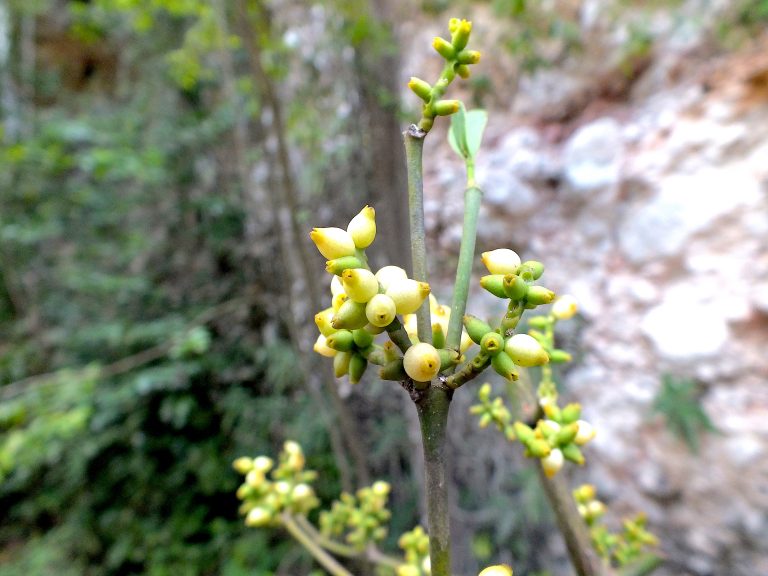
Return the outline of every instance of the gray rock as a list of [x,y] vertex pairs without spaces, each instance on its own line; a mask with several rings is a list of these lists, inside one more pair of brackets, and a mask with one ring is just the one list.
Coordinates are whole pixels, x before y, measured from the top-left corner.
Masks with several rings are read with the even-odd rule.
[[564,153],[564,173],[569,192],[573,195],[581,197],[599,190],[610,189],[618,184],[624,152],[624,145],[621,127],[615,119],[605,117],[586,125],[577,130],[565,145]]

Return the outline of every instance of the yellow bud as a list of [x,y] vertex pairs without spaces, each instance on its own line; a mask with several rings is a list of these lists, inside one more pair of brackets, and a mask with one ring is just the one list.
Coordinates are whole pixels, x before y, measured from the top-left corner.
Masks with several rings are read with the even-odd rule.
[[457,59],[460,64],[465,65],[471,65],[476,64],[480,61],[481,55],[480,51],[468,50],[463,50],[457,54]]
[[290,455],[299,454],[304,454],[301,447],[296,441],[290,440],[286,440],[283,445],[283,450],[286,454]]
[[462,330],[461,338],[460,343],[460,351],[462,354],[471,347],[474,343],[470,337],[466,330]]
[[494,565],[486,568],[480,572],[478,576],[513,576],[513,572],[512,568],[507,565]]
[[409,279],[394,281],[390,284],[385,293],[395,301],[397,314],[406,314],[415,313],[430,293],[430,286],[426,283]]
[[375,212],[374,207],[366,206],[348,223],[347,231],[352,238],[355,245],[358,249],[364,249],[371,245],[375,238],[376,232]]
[[407,274],[405,270],[399,267],[390,265],[382,268],[375,274],[375,276],[383,290],[386,291],[392,282],[407,279]]
[[455,27],[452,33],[452,44],[457,51],[463,50],[466,46],[468,42],[472,27],[472,23],[466,20],[462,19]]
[[314,497],[314,493],[311,487],[304,483],[300,483],[293,487],[291,493],[291,497],[293,501],[298,502],[303,502],[308,500]]
[[521,263],[521,260],[517,253],[510,249],[501,248],[481,253],[481,260],[491,274],[514,274]]
[[263,527],[270,523],[271,519],[271,513],[267,509],[260,507],[256,507],[249,511],[245,520],[245,524],[250,527]]
[[431,574],[431,560],[429,556],[427,556],[422,560],[421,567],[424,574],[429,575]]
[[266,456],[259,456],[253,460],[253,468],[265,474],[273,467],[274,461],[270,458]]
[[344,292],[343,286],[340,277],[334,274],[331,281],[330,288],[332,296],[336,296],[336,295]]
[[578,427],[578,431],[573,441],[578,445],[584,445],[596,436],[596,431],[592,425],[588,422],[584,420],[577,420]]
[[423,80],[416,77],[411,77],[408,83],[408,87],[419,97],[427,103],[431,97],[432,88],[429,83]]
[[384,327],[390,324],[394,319],[396,315],[396,306],[393,299],[385,294],[375,294],[368,302],[365,310],[366,316],[371,325],[378,327]]
[[397,567],[396,574],[398,576],[421,576],[421,572],[418,567],[408,564],[402,564]]
[[439,116],[448,116],[453,114],[459,111],[461,105],[458,100],[438,100],[434,105],[433,109],[435,114]]
[[560,449],[556,448],[551,450],[548,456],[541,459],[541,463],[546,476],[550,478],[553,476],[562,468],[564,461],[563,453]]
[[384,481],[376,481],[372,486],[373,493],[379,496],[386,496],[390,493],[391,488],[390,484]]
[[339,228],[330,227],[328,228],[314,228],[310,234],[310,237],[315,244],[322,255],[329,260],[354,255],[355,251],[355,244],[350,234],[346,231]]
[[313,346],[313,350],[317,353],[323,356],[331,358],[336,355],[337,351],[331,348],[327,344],[326,337],[322,334],[320,334],[317,339]]
[[279,481],[274,484],[274,491],[278,494],[282,496],[288,495],[291,491],[291,484],[286,481]]
[[241,457],[236,459],[233,463],[234,470],[241,474],[245,475],[251,470],[253,469],[253,459],[246,457]]
[[415,314],[407,314],[403,316],[403,326],[407,333],[412,339],[417,337],[417,318]]
[[[334,313],[338,312],[342,305],[348,300],[349,300],[349,296],[344,292],[340,292],[333,296],[331,309]],[[330,329],[333,329],[332,324]]]
[[447,60],[452,60],[456,55],[456,51],[454,47],[451,43],[440,37],[435,37],[433,40],[433,47],[441,56]]
[[257,488],[261,486],[265,481],[264,472],[259,470],[253,469],[246,474],[245,483],[249,486],[253,488]]
[[470,77],[471,73],[469,66],[464,64],[456,66],[456,72],[461,78],[466,79]]
[[549,363],[549,356],[539,342],[532,337],[526,334],[515,334],[506,342],[505,349],[507,353],[517,365],[525,367],[532,367]]
[[314,317],[315,322],[321,334],[325,336],[332,334],[335,330],[331,325],[331,321],[335,311],[333,307],[330,307],[316,314]]
[[575,298],[570,295],[563,295],[554,302],[552,306],[552,314],[559,320],[566,320],[572,318],[578,311],[578,304]]
[[438,374],[440,367],[440,358],[438,352],[432,345],[425,343],[419,343],[410,347],[406,352],[403,359],[403,363],[405,371],[414,381],[421,382],[427,382],[431,380]]
[[349,297],[356,302],[363,303],[367,303],[372,297],[378,293],[379,285],[373,273],[368,270],[360,268],[361,269],[348,269],[343,272],[341,276],[344,290]]

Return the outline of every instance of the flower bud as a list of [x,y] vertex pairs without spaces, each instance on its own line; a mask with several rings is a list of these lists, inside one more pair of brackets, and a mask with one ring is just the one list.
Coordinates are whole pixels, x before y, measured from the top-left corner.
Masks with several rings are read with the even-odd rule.
[[569,424],[578,421],[581,415],[581,405],[577,403],[570,403],[563,408],[560,415],[561,421],[565,424]]
[[570,319],[578,312],[578,304],[575,298],[570,295],[563,295],[555,301],[552,307],[552,314],[559,320],[565,320]]
[[596,497],[596,490],[594,485],[588,484],[583,484],[574,490],[573,493],[574,499],[579,503],[585,504],[595,499]]
[[444,347],[445,343],[445,333],[441,324],[437,322],[432,322],[432,342],[435,347],[439,349]]
[[558,448],[552,450],[548,456],[542,458],[541,462],[545,475],[549,478],[553,477],[563,466],[564,460],[563,452]]
[[357,384],[360,380],[366,369],[368,364],[367,360],[361,355],[357,353],[353,353],[351,357],[348,370],[349,380],[350,384]]
[[585,444],[595,437],[596,431],[592,425],[588,422],[584,420],[579,420],[576,422],[578,425],[578,432],[575,437],[574,440],[575,443],[580,446]]
[[340,292],[332,297],[331,306],[334,313],[338,312],[344,302],[350,299],[347,294],[343,292]]
[[458,65],[455,69],[457,74],[461,77],[461,78],[466,79],[470,77],[471,73],[470,69],[468,65]]
[[491,367],[501,376],[511,382],[517,381],[519,377],[514,363],[508,354],[503,351],[491,357]]
[[527,425],[522,422],[518,422],[513,425],[516,437],[524,444],[527,445],[535,439],[535,434],[533,430]]
[[332,334],[335,330],[331,324],[331,321],[334,315],[334,310],[332,307],[324,310],[316,314],[314,317],[315,322],[321,334],[327,337],[328,335]]
[[503,337],[496,332],[491,331],[484,335],[480,342],[481,350],[493,357],[503,351],[505,345]]
[[475,343],[480,344],[483,338],[487,333],[492,332],[491,326],[473,315],[465,315],[463,318],[463,323],[469,336]]
[[334,375],[336,378],[340,378],[347,374],[349,369],[350,361],[352,356],[352,352],[338,352],[334,357],[333,361]]
[[466,352],[474,343],[467,331],[463,329],[461,335],[459,350],[462,354]]
[[392,282],[388,287],[385,294],[390,297],[395,303],[397,314],[406,314],[415,313],[430,293],[430,288],[429,284],[410,279],[406,279]]
[[326,272],[335,275],[341,275],[344,270],[362,268],[362,263],[356,256],[346,256],[339,258],[326,261]]
[[391,265],[383,267],[376,272],[375,276],[383,291],[386,291],[394,281],[404,280],[408,278],[405,270],[400,267]]
[[431,345],[427,343],[421,343],[411,346],[405,353],[403,360],[403,365],[406,372],[414,381],[421,382],[429,382],[438,374],[440,367],[440,358],[436,349]]
[[253,468],[265,474],[273,468],[274,462],[271,458],[262,455],[257,457],[253,461]]
[[428,102],[432,95],[432,89],[431,85],[427,82],[423,80],[416,77],[411,77],[408,83],[408,87],[420,98],[426,102]]
[[352,238],[356,248],[363,250],[372,244],[375,238],[376,234],[375,209],[370,206],[366,206],[348,223],[347,231]]
[[437,351],[440,358],[440,371],[442,371],[457,364],[461,361],[461,356],[458,351],[454,350],[446,349],[442,348],[438,348]]
[[517,301],[524,299],[528,293],[529,285],[520,277],[513,274],[506,274],[503,279],[503,290],[507,298]]
[[472,22],[462,19],[455,27],[452,33],[452,37],[451,41],[454,48],[458,51],[464,50],[468,42],[472,27]]
[[359,350],[363,350],[369,347],[373,344],[374,337],[372,333],[368,332],[365,328],[361,329],[357,329],[352,332],[354,344]]
[[246,474],[245,482],[249,487],[254,488],[258,488],[263,485],[266,479],[263,471],[253,469]]
[[526,334],[516,334],[507,340],[505,350],[517,365],[525,367],[530,367],[542,365],[548,363],[549,359],[548,355],[540,343],[530,336]]
[[555,299],[555,292],[541,286],[529,286],[526,297],[526,303],[537,305],[549,304]]
[[579,426],[576,422],[562,426],[556,434],[554,439],[554,443],[559,446],[565,446],[573,442],[577,435],[579,430]]
[[432,47],[444,58],[447,60],[452,60],[456,55],[456,51],[454,47],[451,43],[444,39],[440,37],[434,37]]
[[480,61],[481,55],[480,51],[470,50],[463,50],[457,54],[457,60],[460,64],[465,65],[471,65],[476,64]]
[[367,303],[372,297],[378,293],[379,285],[373,273],[368,270],[361,268],[356,269],[350,269],[344,270],[341,275],[343,287],[347,295],[353,300],[360,303]]
[[[369,323],[363,328],[370,333],[375,336],[384,332],[386,327],[381,327],[375,326]],[[367,306],[366,304],[366,308],[367,310]]]
[[539,458],[547,457],[553,450],[547,441],[539,438],[533,438],[533,439],[525,443],[527,450],[529,456]]
[[364,327],[368,322],[365,312],[366,304],[356,302],[350,299],[344,302],[333,317],[331,323],[336,330],[345,329],[352,330]]
[[566,459],[579,465],[583,465],[585,463],[585,459],[579,447],[574,443],[566,445],[561,448],[563,455]]
[[460,102],[457,100],[438,100],[434,105],[433,109],[435,114],[439,116],[448,116],[454,114],[460,110]]
[[351,330],[341,329],[328,336],[326,339],[327,346],[332,349],[339,352],[344,352],[352,350],[354,342]]
[[492,275],[488,275],[481,277],[480,282],[481,287],[497,297],[504,299],[508,298],[504,290],[503,279],[504,281],[504,275],[500,274],[494,274]]
[[232,465],[234,470],[241,474],[245,475],[251,470],[253,469],[253,459],[246,457],[239,457],[234,461]]
[[339,228],[331,227],[327,228],[314,228],[310,234],[310,237],[317,247],[320,252],[326,259],[331,260],[354,255],[355,251],[355,245],[353,240],[348,232]]
[[544,269],[544,265],[540,262],[531,260],[522,263],[518,272],[519,275],[523,277],[526,281],[530,281],[539,279],[543,273]]
[[343,285],[342,285],[340,277],[337,275],[333,275],[331,281],[330,288],[332,296],[335,296],[340,293],[344,293]]
[[572,361],[572,355],[566,351],[558,349],[554,349],[550,354],[550,361],[554,363],[566,363]]
[[478,576],[513,576],[513,572],[512,568],[507,565],[494,565],[486,568],[480,572]]
[[421,576],[421,570],[416,566],[408,564],[402,564],[397,567],[396,572],[396,576]]
[[528,325],[534,328],[545,329],[549,325],[550,321],[547,317],[543,316],[535,316],[528,319]]
[[396,305],[394,300],[389,296],[385,294],[375,294],[366,305],[365,312],[368,322],[374,326],[383,328],[391,323],[394,319],[396,315]]
[[256,507],[248,512],[245,521],[246,526],[253,527],[262,527],[268,525],[272,519],[272,515],[266,508],[260,507]]
[[406,379],[407,375],[404,369],[402,358],[397,358],[386,363],[379,371],[379,375],[382,380],[393,381],[401,381]]
[[379,480],[374,483],[371,488],[373,493],[377,496],[382,497],[386,496],[391,492],[391,487],[388,482]]
[[317,353],[323,356],[332,358],[336,355],[337,351],[332,347],[328,346],[326,337],[322,334],[320,334],[317,339],[313,346],[313,350]]

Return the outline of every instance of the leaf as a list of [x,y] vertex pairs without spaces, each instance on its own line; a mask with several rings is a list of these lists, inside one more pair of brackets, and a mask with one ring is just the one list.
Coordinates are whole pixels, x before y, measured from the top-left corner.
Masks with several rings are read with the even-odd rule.
[[466,110],[462,102],[459,111],[451,116],[451,129],[449,130],[448,137],[450,145],[457,154],[465,159],[470,157],[468,150],[466,124]]
[[485,110],[478,109],[467,112],[466,117],[466,135],[467,149],[470,157],[474,158],[477,154],[480,148],[485,127],[489,116]]

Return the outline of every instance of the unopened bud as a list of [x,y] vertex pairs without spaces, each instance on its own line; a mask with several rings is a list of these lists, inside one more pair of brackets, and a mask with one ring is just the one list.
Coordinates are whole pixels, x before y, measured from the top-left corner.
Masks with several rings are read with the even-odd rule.
[[265,480],[265,476],[263,472],[259,470],[251,469],[246,475],[245,482],[249,487],[254,488],[258,488],[264,484]]
[[328,228],[314,228],[310,234],[310,237],[317,247],[320,252],[326,259],[331,260],[354,255],[355,249],[354,241],[348,232],[339,228],[330,227]]
[[418,567],[410,564],[402,564],[397,567],[396,572],[396,576],[421,576],[421,572]]
[[353,353],[351,357],[348,370],[349,380],[350,384],[357,384],[360,380],[366,369],[368,364],[367,360],[361,355],[357,353]]
[[457,74],[462,78],[465,79],[469,78],[471,74],[471,71],[468,65],[458,65],[455,69]]
[[465,315],[463,318],[463,323],[470,339],[479,345],[482,339],[487,333],[492,332],[491,326],[473,315]]
[[343,287],[346,294],[353,300],[360,303],[367,303],[372,297],[378,293],[379,285],[374,275],[371,271],[361,268],[356,269],[347,269],[341,275]]
[[507,565],[494,565],[486,568],[480,572],[478,576],[513,576],[513,572],[512,568]]
[[331,281],[330,288],[332,296],[335,296],[340,293],[344,292],[343,286],[340,277],[337,275],[333,275]]
[[350,299],[344,292],[340,292],[332,297],[331,305],[332,311],[333,309],[334,315],[340,309],[343,303]]
[[565,458],[566,459],[579,465],[583,465],[585,463],[585,459],[579,447],[574,443],[572,443],[562,447],[562,453]]
[[356,269],[362,267],[362,263],[356,256],[346,256],[339,258],[326,261],[326,272],[335,275],[341,275],[346,269]]
[[433,47],[441,56],[447,60],[453,59],[456,55],[456,51],[454,47],[451,43],[444,39],[440,37],[435,37],[433,41]]
[[562,467],[564,462],[563,452],[558,448],[552,450],[548,456],[542,458],[541,462],[545,475],[549,478],[553,477]]
[[372,345],[374,338],[373,334],[364,328],[362,329],[357,329],[352,332],[354,344],[358,349],[358,350],[362,350],[366,349]]
[[494,356],[503,351],[505,343],[503,337],[496,332],[491,331],[485,334],[481,340],[480,343],[481,350],[487,354]]
[[481,277],[480,282],[480,286],[498,298],[507,299],[508,297],[504,290],[504,274],[494,274]]
[[457,54],[457,60],[460,64],[465,65],[471,65],[476,64],[480,61],[481,55],[480,51],[470,50],[463,50]]
[[374,494],[381,497],[386,496],[390,493],[391,488],[390,484],[384,481],[379,480],[374,483],[371,488]]
[[525,280],[530,281],[539,279],[543,273],[544,269],[544,265],[540,262],[531,260],[522,263],[518,272]]
[[448,116],[454,114],[460,110],[460,102],[457,100],[438,100],[434,105],[433,109],[435,114],[439,116]]
[[550,361],[554,363],[566,363],[572,361],[572,355],[564,350],[558,349],[554,349],[550,354]]
[[572,423],[561,427],[555,436],[554,442],[559,446],[565,446],[573,442],[577,435],[579,430],[579,426],[578,423]]
[[462,19],[455,27],[452,33],[452,46],[458,51],[464,50],[468,42],[472,27],[472,22]]
[[271,522],[272,516],[270,512],[266,509],[261,507],[257,507],[250,510],[247,515],[245,520],[245,524],[250,527],[262,527],[267,525]]
[[517,365],[525,367],[531,367],[549,363],[549,359],[548,355],[540,343],[530,336],[526,334],[516,334],[507,340],[505,350]]
[[335,356],[337,352],[334,348],[328,346],[326,337],[322,334],[320,334],[317,339],[313,346],[313,350],[317,353],[323,356],[331,358]]
[[506,274],[503,279],[503,290],[507,298],[515,301],[519,301],[525,298],[528,292],[529,286],[521,277],[513,274]]
[[515,364],[508,354],[502,350],[501,352],[491,357],[491,366],[499,375],[511,382],[517,381],[519,377]]
[[526,303],[530,304],[539,305],[549,304],[555,299],[555,292],[541,286],[529,286],[526,296]]
[[466,330],[462,330],[460,342],[460,347],[459,349],[462,354],[466,352],[470,348],[474,342],[473,341]]
[[386,291],[393,282],[407,279],[407,273],[403,268],[391,265],[383,267],[376,272],[375,276],[383,291]]
[[432,93],[432,88],[429,83],[423,80],[416,77],[411,77],[408,86],[416,95],[426,102],[428,102],[431,97]]
[[356,247],[361,250],[366,248],[371,245],[375,238],[376,232],[375,212],[374,207],[366,206],[348,223],[347,231],[351,236]]
[[273,468],[274,462],[272,459],[266,456],[257,456],[253,461],[253,468],[265,474]]
[[382,380],[393,381],[401,381],[406,379],[407,375],[404,369],[402,358],[396,358],[386,363],[379,371],[379,375]]
[[406,372],[414,381],[421,382],[429,382],[438,374],[440,367],[440,358],[436,349],[431,345],[427,343],[421,343],[411,346],[405,353],[403,360],[403,365]]
[[315,322],[321,334],[327,337],[328,335],[332,334],[335,330],[331,324],[331,321],[335,313],[334,309],[330,307],[316,314],[314,317]]
[[366,304],[360,303],[350,299],[343,302],[336,313],[333,317],[331,323],[336,330],[345,329],[352,330],[364,327],[368,322],[365,312]]
[[457,364],[461,361],[461,356],[458,351],[454,350],[446,349],[442,348],[438,348],[437,351],[439,355],[440,359],[440,371],[442,371]]
[[232,465],[234,470],[241,474],[245,475],[251,470],[253,469],[253,459],[248,457],[239,457],[234,461]]
[[397,314],[408,314],[416,312],[421,305],[428,296],[430,292],[430,285],[424,282],[420,282],[410,279],[406,279],[392,282],[388,287],[385,293],[395,302]]
[[560,415],[563,423],[568,424],[578,421],[581,415],[581,405],[577,403],[570,403],[563,408]]
[[333,361],[334,375],[336,378],[340,378],[347,374],[349,369],[350,361],[352,356],[352,352],[338,352],[334,357]]
[[344,352],[352,350],[354,344],[353,335],[351,330],[341,329],[328,336],[326,339],[327,346],[338,352]]
[[575,298],[570,295],[563,295],[555,301],[552,307],[552,314],[559,320],[566,320],[572,318],[578,311],[578,304]]
[[533,439],[525,443],[529,456],[540,458],[546,457],[553,451],[547,440],[536,438]]
[[592,425],[588,422],[584,420],[579,420],[575,423],[578,425],[578,432],[575,437],[574,442],[578,445],[583,445],[587,443],[595,437],[596,431]]

